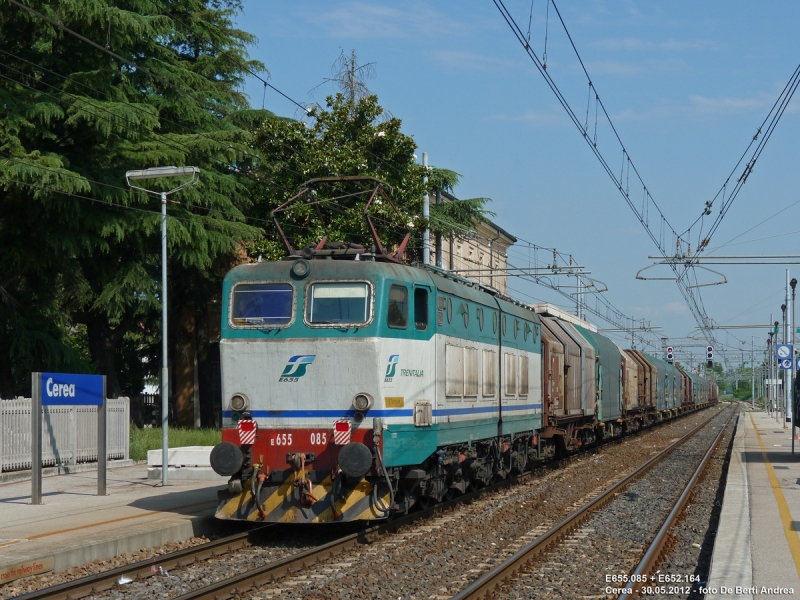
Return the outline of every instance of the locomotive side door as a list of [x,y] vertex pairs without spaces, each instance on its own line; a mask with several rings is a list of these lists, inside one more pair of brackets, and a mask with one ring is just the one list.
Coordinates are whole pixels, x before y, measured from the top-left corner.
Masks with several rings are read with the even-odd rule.
[[[435,346],[433,333],[435,329],[435,295],[432,286],[421,284],[413,284],[412,289],[412,305],[413,309],[412,320],[415,340],[413,352],[416,356],[416,360],[425,367],[424,371],[417,380],[418,387],[411,399],[414,407],[413,401],[430,403],[430,419],[432,424],[437,404],[436,375],[437,371]],[[423,419],[428,419],[427,408],[425,406]]]

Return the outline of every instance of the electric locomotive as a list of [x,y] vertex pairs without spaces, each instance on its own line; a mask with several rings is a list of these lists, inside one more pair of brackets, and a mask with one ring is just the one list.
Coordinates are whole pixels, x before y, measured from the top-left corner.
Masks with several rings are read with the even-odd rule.
[[[223,404],[223,441],[211,451],[211,465],[217,473],[229,477],[228,486],[218,492],[217,518],[266,522],[318,523],[384,519],[527,470],[536,461],[545,460],[701,406],[716,399],[716,386],[638,351],[624,351],[585,322],[549,305],[524,306],[490,288],[431,266],[411,266],[401,261],[411,231],[390,256],[382,245],[368,210],[379,195],[399,215],[383,183],[370,177],[314,179],[272,213],[273,222],[287,251],[286,260],[238,265],[224,279],[220,349]],[[324,239],[315,246],[294,251],[275,216],[319,183],[343,181],[376,184],[363,212],[375,246],[371,248]]]
[[373,260],[372,254],[360,248],[344,260],[310,260],[297,256],[284,261],[247,264],[231,269],[224,281],[222,334],[220,343],[223,402],[223,442],[212,451],[212,465],[217,472],[231,477],[226,490],[220,490],[217,518],[281,522],[322,522],[378,519],[448,497],[525,469],[530,461],[554,455],[553,442],[536,435],[542,427],[541,323],[535,311],[478,288],[474,283],[437,270]]
[[332,243],[329,248],[292,255],[285,261],[245,264],[230,270],[224,282],[221,354],[223,409],[223,442],[213,449],[210,462],[217,473],[230,477],[227,488],[219,491],[217,518],[267,522],[317,523],[380,519],[456,495],[530,468],[532,464],[706,405],[716,400],[716,385],[640,351],[622,350],[587,324],[549,305],[523,306],[475,283],[438,269],[380,261],[363,247]]

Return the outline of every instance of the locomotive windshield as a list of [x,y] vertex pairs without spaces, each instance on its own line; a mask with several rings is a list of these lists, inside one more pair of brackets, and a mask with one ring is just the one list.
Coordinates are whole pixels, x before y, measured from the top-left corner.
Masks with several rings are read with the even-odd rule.
[[359,282],[349,283],[316,283],[310,286],[307,303],[307,321],[312,324],[363,324],[369,320],[370,308],[370,289],[367,283]]
[[280,326],[288,324],[292,317],[293,291],[291,284],[237,284],[233,291],[231,320],[236,325]]

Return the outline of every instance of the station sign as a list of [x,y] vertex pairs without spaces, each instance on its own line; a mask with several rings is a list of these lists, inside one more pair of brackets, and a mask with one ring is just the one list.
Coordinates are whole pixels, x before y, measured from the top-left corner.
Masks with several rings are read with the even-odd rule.
[[40,373],[42,406],[68,405],[103,406],[103,375],[93,375],[57,373]]
[[97,406],[97,496],[106,496],[107,438],[107,404],[104,399],[106,395],[106,376],[95,375],[37,372],[31,372],[31,383],[31,505],[42,505],[42,435],[45,406]]

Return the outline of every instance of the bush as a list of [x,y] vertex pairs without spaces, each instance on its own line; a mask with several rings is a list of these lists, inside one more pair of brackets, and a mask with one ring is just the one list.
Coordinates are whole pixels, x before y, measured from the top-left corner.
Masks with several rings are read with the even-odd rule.
[[[208,428],[204,429],[176,428],[169,427],[168,434],[170,448],[189,446],[213,446],[221,442],[221,430]],[[154,427],[141,429],[132,424],[130,431],[130,458],[134,460],[147,460],[147,450],[162,449],[162,429]]]

